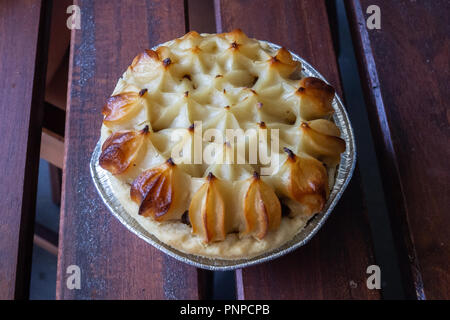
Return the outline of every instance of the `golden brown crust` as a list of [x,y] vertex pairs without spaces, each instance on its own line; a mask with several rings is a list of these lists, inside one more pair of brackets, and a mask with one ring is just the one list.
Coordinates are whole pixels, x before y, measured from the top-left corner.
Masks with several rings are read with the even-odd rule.
[[130,166],[140,149],[143,145],[145,137],[149,134],[148,126],[140,131],[119,131],[114,133],[106,139],[102,146],[102,152],[99,158],[99,163],[101,167],[115,175],[125,172]]
[[223,198],[217,185],[219,180],[214,175],[209,174],[205,182],[195,194],[192,199],[189,209],[189,218],[192,225],[192,232],[202,238],[205,243],[224,240],[226,235],[225,224],[225,206]]
[[302,103],[301,110],[301,115],[303,119],[310,120],[320,118],[333,113],[334,111],[331,105],[335,92],[334,88],[320,79],[312,77],[307,77],[300,80],[299,84],[300,86],[295,93],[301,98]]
[[152,61],[159,61],[158,53],[156,51],[147,49],[145,51],[139,54],[134,58],[130,67],[133,70],[135,70],[140,64],[145,63]]
[[236,29],[232,31],[231,32],[219,34],[219,36],[223,37],[230,41],[231,43],[235,43],[240,44],[246,42],[247,42],[248,38],[246,34],[240,29]]
[[176,40],[194,39],[198,39],[201,38],[198,32],[194,31],[191,31],[187,33],[182,37]]
[[139,204],[139,214],[147,217],[151,217],[156,220],[159,221],[169,220],[173,218],[170,212],[174,197],[174,168],[175,166],[170,159],[162,165],[145,171],[133,181],[130,191],[130,196],[133,201]]
[[312,215],[319,212],[324,208],[329,191],[328,184],[328,178],[326,170],[322,163],[313,158],[308,158],[297,156],[289,150],[286,150],[289,155],[287,160],[284,165],[288,171],[288,179],[286,185],[287,196],[296,201],[305,207],[304,213]]
[[330,166],[337,165],[340,160],[340,154],[345,151],[345,141],[339,137],[332,134],[336,129],[339,132],[338,128],[330,121],[322,119],[319,119],[308,122],[304,122],[300,125],[300,129],[303,133],[302,140],[304,151],[310,155],[324,162]]
[[129,71],[144,75],[147,73],[151,73],[156,75],[166,69],[174,62],[172,57],[168,48],[164,46],[161,46],[154,50],[147,49],[143,52],[139,54],[134,58],[132,63],[129,67]]
[[136,109],[136,105],[140,97],[139,93],[133,92],[126,92],[110,97],[107,101],[102,110],[104,117],[103,123],[107,126],[125,120],[124,118],[134,110],[132,109]]
[[269,63],[271,68],[275,68],[281,75],[287,77],[291,75],[300,65],[301,64],[297,61],[293,60],[291,55],[288,50],[284,49],[286,48],[282,48],[277,51],[277,54],[269,59]]
[[281,220],[281,205],[277,196],[272,188],[261,180],[259,176],[255,173],[252,178],[244,198],[244,209],[245,229],[242,234],[247,235],[251,235],[261,240],[266,236],[269,231],[275,230],[279,227]]

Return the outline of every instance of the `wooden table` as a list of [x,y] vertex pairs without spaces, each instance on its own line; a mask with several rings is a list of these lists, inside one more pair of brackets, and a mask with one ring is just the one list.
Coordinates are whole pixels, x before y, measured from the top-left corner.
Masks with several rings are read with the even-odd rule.
[[[327,223],[309,243],[295,252],[275,261],[236,271],[237,298],[242,299],[377,299],[395,297],[384,284],[384,290],[369,290],[366,285],[368,265],[377,264],[389,268],[394,265],[402,275],[397,281],[402,290],[401,298],[450,298],[449,217],[445,209],[449,207],[449,160],[448,57],[448,3],[444,0],[431,2],[355,1],[345,3],[364,94],[365,105],[347,105],[350,114],[364,113],[365,119],[351,119],[362,128],[355,131],[373,138],[361,142],[374,154],[381,171],[382,205],[372,202],[364,186],[373,183],[362,159],[345,193]],[[89,173],[89,159],[99,136],[102,106],[120,76],[138,52],[182,35],[191,29],[200,32],[220,32],[240,28],[250,36],[280,44],[299,54],[317,68],[344,97],[336,53],[337,37],[334,6],[322,0],[250,1],[153,0],[139,1],[81,0],[75,2],[81,9],[81,30],[72,30],[65,142],[65,153],[58,262],[57,299],[207,299],[212,274],[179,262],[163,254],[129,232],[108,211],[97,194]],[[14,0],[0,6],[0,15],[17,14],[27,8],[29,25],[23,26],[24,36],[0,42],[1,61],[15,61],[10,46],[23,53],[21,64],[0,64],[0,86],[7,97],[0,102],[0,114],[7,114],[7,120],[0,118],[0,127],[6,134],[0,140],[15,160],[13,170],[0,170],[0,181],[16,182],[0,185],[2,209],[0,230],[7,241],[0,244],[0,298],[25,297],[29,275],[30,231],[34,215],[34,197],[24,199],[24,195],[33,194],[36,187],[37,133],[42,123],[38,116],[42,99],[39,87],[39,53],[45,54],[45,1]],[[377,239],[380,224],[373,224],[374,216],[383,214],[393,234],[390,249],[395,252],[395,260],[384,262],[380,252],[384,250]],[[365,29],[365,10],[370,3],[381,7],[382,30]],[[67,268],[71,265],[78,265],[82,272],[81,290],[71,290],[66,286]],[[14,30],[13,19],[0,20],[0,33]],[[11,159],[1,156],[0,168],[10,168]],[[14,129],[20,136],[11,136],[11,121],[19,123]],[[11,68],[24,68],[22,73],[13,73]],[[364,120],[371,126],[361,126]]]

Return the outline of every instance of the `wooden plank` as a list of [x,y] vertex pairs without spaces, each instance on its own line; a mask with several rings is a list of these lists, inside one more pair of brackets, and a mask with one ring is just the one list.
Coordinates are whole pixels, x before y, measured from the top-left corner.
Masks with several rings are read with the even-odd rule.
[[35,224],[34,237],[34,244],[42,248],[50,253],[55,255],[56,256],[58,252],[58,234],[44,226],[38,223]]
[[63,26],[65,26],[68,16],[66,12],[67,8],[73,4],[73,0],[58,0],[52,2],[52,7],[50,33],[47,71],[45,97],[45,101],[57,107],[62,110],[65,110],[67,101],[67,88],[69,51],[70,41],[70,30]]
[[[149,47],[185,34],[184,7],[182,0],[172,1],[93,1],[83,0],[77,2],[81,9],[81,29],[72,31],[67,119],[66,126],[66,150],[63,181],[62,214],[60,226],[60,238],[57,283],[57,299],[195,299],[201,297],[203,286],[198,284],[203,275],[194,268],[179,262],[161,253],[127,230],[106,208],[96,191],[89,172],[89,163],[92,151],[99,137],[102,118],[101,109],[105,101],[112,91],[118,79],[138,53]],[[69,265],[78,265],[81,270],[81,290],[69,290],[66,286],[66,270]]]
[[48,28],[45,2],[32,0],[10,0],[0,3],[0,86],[2,94],[0,101],[0,147],[4,153],[0,160],[0,208],[0,232],[2,239],[0,243],[0,299],[27,298],[28,294],[31,266],[31,260],[39,155],[43,94],[45,83],[46,52],[48,43],[44,33]]
[[187,7],[188,17],[187,29],[196,31],[199,33],[216,33],[215,13],[214,8],[214,2],[209,0],[186,0],[185,2]]
[[44,114],[42,124],[42,135],[41,142],[40,157],[61,170],[63,166],[64,152],[65,115],[65,111],[47,102],[44,102]]
[[52,202],[58,206],[60,206],[61,202],[62,180],[62,168],[59,168],[55,166],[48,162],[49,172],[50,185],[52,197]]
[[[396,228],[398,246],[404,248],[403,270],[411,280],[411,289],[418,299],[450,299],[450,235],[448,231],[450,217],[446,211],[450,206],[450,197],[448,163],[450,157],[448,101],[450,97],[448,88],[449,68],[448,54],[450,44],[448,37],[450,30],[448,23],[450,8],[448,1],[415,2],[362,0],[349,2],[347,7],[353,35],[367,105],[378,154],[393,224]],[[381,10],[381,30],[366,30],[366,10],[369,5],[378,5]]]
[[[58,107],[54,105],[44,101],[44,116],[42,126],[46,129],[64,138],[65,128],[65,123],[66,115],[65,111]],[[67,80],[66,85],[67,87]]]
[[[380,299],[380,292],[376,290],[368,290],[366,284],[366,268],[374,263],[372,247],[364,203],[364,197],[359,186],[360,179],[357,169],[347,190],[322,230],[306,245],[295,252],[275,261],[237,271],[238,299]],[[286,47],[302,56],[319,70],[337,90],[341,94],[338,70],[324,1],[291,1],[216,1],[216,20],[220,31],[228,31],[239,27],[250,36],[260,39],[268,40]]]
[[67,17],[66,10],[73,2],[72,0],[57,0],[52,2],[51,19],[49,41],[48,57],[46,81],[47,86],[46,90],[47,92],[48,86],[55,77],[64,60],[67,59],[66,54],[70,44],[70,30],[65,27]]
[[40,155],[40,157],[58,168],[62,169],[63,165],[64,151],[64,138],[44,128],[43,127],[42,133]]
[[68,47],[67,53],[64,55],[63,60],[56,70],[53,77],[49,82],[46,87],[45,94],[45,101],[60,109],[61,110],[65,110],[67,102],[67,93],[68,71],[69,49]]
[[58,248],[44,238],[43,238],[36,234],[34,234],[33,240],[34,244],[52,254],[56,256],[58,252]]
[[68,17],[66,11],[69,6],[73,4],[73,0],[58,0],[52,2],[53,6],[52,7],[49,46],[47,71],[45,97],[45,101],[57,107],[62,110],[66,109],[67,91],[68,65],[70,38],[70,31],[68,28],[64,27]]

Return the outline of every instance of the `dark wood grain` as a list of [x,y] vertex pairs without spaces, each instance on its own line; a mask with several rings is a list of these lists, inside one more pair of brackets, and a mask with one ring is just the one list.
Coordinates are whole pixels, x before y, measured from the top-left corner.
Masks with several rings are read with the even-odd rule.
[[[356,171],[350,185],[326,224],[309,243],[295,252],[275,261],[237,271],[238,298],[243,299],[379,299],[381,294],[376,290],[368,290],[366,286],[366,268],[374,262],[370,233],[367,223],[364,205],[364,197],[361,192],[359,175]],[[216,1],[218,27],[224,31],[240,28],[251,37],[268,40],[281,45],[299,54],[317,68],[341,94],[339,75],[324,1]]]
[[[413,292],[418,299],[450,299],[450,235],[448,231],[450,220],[447,210],[450,206],[449,172],[448,161],[450,157],[450,114],[448,104],[450,93],[448,88],[449,70],[450,28],[448,22],[450,7],[449,1],[365,1],[348,1],[348,13],[351,23],[358,61],[374,137],[393,224],[397,231],[397,245],[403,249],[403,271],[411,279]],[[381,30],[369,30],[365,28],[366,8],[374,4],[381,8]]]
[[188,21],[187,27],[191,30],[197,31],[199,33],[216,33],[216,27],[214,5],[214,1],[210,0],[185,0],[187,10],[188,18],[187,23]]
[[68,14],[66,14],[66,9],[74,2],[71,0],[56,0],[52,2],[51,19],[49,38],[48,61],[47,65],[46,84],[47,85],[46,89],[48,92],[48,88],[52,80],[53,80],[64,60],[67,59],[66,54],[70,44],[70,31],[68,28],[64,28]]
[[58,206],[60,206],[62,183],[62,169],[55,166],[50,163],[48,164],[49,170],[49,174],[50,186],[51,190],[52,202]]
[[0,159],[0,233],[0,299],[27,298],[30,278],[34,220],[41,131],[43,93],[45,85],[45,58],[48,42],[44,35],[48,27],[48,13],[44,2],[32,0],[1,1],[0,10],[0,85],[2,96],[0,100],[0,148],[3,153]]
[[[102,118],[101,109],[106,99],[111,93],[118,79],[137,54],[147,48],[185,34],[184,1],[88,1],[77,1],[82,11],[81,30],[73,31],[71,47],[68,113],[66,124],[66,152],[63,182],[62,215],[60,233],[57,285],[57,299],[197,299],[203,290],[198,284],[201,276],[196,269],[164,255],[130,232],[107,210],[97,193],[89,173],[89,162],[92,151],[99,137]],[[78,265],[82,271],[81,290],[69,290],[66,286],[66,268],[73,264]]]

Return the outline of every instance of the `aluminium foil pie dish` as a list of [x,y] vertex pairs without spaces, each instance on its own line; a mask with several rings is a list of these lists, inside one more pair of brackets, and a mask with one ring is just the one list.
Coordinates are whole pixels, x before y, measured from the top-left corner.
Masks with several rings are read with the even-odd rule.
[[229,270],[256,264],[279,257],[305,244],[324,223],[344,191],[353,173],[356,157],[354,136],[345,108],[334,90],[314,68],[296,54],[272,43],[248,38],[241,30],[222,34],[200,34],[191,32],[182,37],[157,46],[138,55],[119,80],[113,93],[102,108],[104,117],[100,138],[93,152],[90,165],[92,178],[101,197],[108,208],[128,229],[158,249],[179,260],[198,267],[213,270]]

